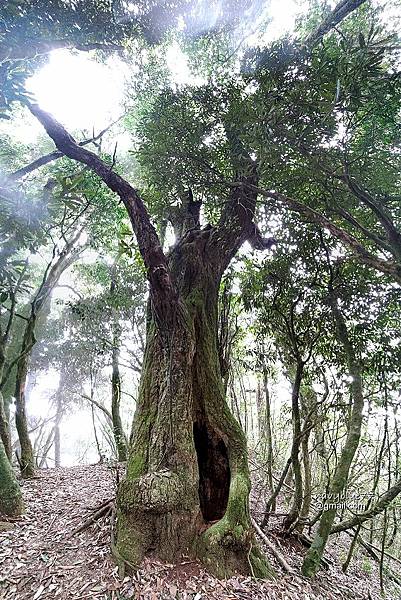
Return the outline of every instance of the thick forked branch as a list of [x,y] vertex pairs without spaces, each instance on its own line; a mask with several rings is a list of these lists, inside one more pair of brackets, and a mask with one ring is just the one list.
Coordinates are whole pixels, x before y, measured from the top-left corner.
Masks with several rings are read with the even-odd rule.
[[137,191],[123,178],[117,174],[100,158],[94,153],[79,145],[60,123],[37,105],[30,105],[29,107],[32,113],[41,123],[48,134],[53,140],[58,150],[70,158],[88,166],[99,176],[112,191],[118,194],[128,213],[148,275],[153,307],[158,317],[158,322],[168,325],[174,316],[177,299],[177,295],[173,285],[165,256],[161,247],[159,239],[145,206]]
[[370,509],[355,515],[349,519],[344,520],[333,526],[330,532],[330,534],[338,533],[350,529],[363,523],[379,514],[389,507],[390,503],[401,493],[401,478],[386,492],[382,495],[374,505]]
[[245,241],[249,240],[255,247],[264,248],[263,239],[261,235],[257,235],[257,229],[253,221],[255,211],[257,195],[257,185],[258,181],[256,171],[256,165],[252,165],[248,173],[240,177],[238,184],[233,187],[226,205],[222,213],[218,226],[212,233],[209,245],[218,262],[218,267],[221,273],[226,269],[231,260]]
[[329,14],[312,33],[308,36],[304,42],[304,46],[309,47],[313,46],[325,35],[348,16],[353,11],[366,2],[366,0],[341,0]]
[[258,193],[258,177],[257,164],[244,145],[239,134],[233,126],[227,124],[225,128],[231,152],[232,163],[236,173],[237,182],[231,184],[231,191],[227,202],[222,213],[217,227],[212,233],[209,246],[218,261],[218,268],[222,273],[226,268],[243,243],[248,240],[254,248],[263,249],[270,247],[272,243],[263,237],[254,222],[254,218]]

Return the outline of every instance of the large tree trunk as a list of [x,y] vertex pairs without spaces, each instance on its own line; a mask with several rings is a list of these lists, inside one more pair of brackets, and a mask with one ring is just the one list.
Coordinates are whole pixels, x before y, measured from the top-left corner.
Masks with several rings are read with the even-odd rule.
[[237,572],[267,576],[269,571],[254,542],[250,521],[248,498],[250,487],[245,436],[226,403],[217,347],[217,315],[219,276],[213,274],[199,256],[199,249],[188,244],[179,246],[170,258],[171,268],[178,276],[182,301],[172,330],[167,332],[152,320],[149,325],[139,398],[133,427],[126,479],[121,484],[118,495],[117,552],[130,565],[137,566],[146,553],[153,552],[160,558],[171,561],[185,554],[199,557],[211,571],[222,577]]
[[24,507],[20,489],[12,467],[5,451],[4,446],[0,438],[0,514],[13,517],[18,516],[23,512]]
[[271,572],[255,544],[250,520],[248,499],[250,488],[245,436],[226,404],[217,348],[217,317],[218,291],[222,275],[246,239],[259,251],[271,247],[272,240],[264,238],[254,222],[258,180],[256,163],[244,146],[234,127],[225,126],[231,152],[235,185],[231,188],[216,226],[208,225],[201,229],[199,221],[200,202],[194,202],[190,190],[187,196],[181,238],[169,255],[165,255],[145,205],[137,190],[93,153],[81,147],[55,119],[35,105],[30,105],[30,110],[41,122],[59,150],[71,158],[89,166],[121,199],[128,212],[149,281],[151,306],[139,397],[130,445],[126,479],[121,483],[118,493],[117,545],[114,549],[118,561],[136,567],[146,553],[153,552],[169,561],[189,553],[200,558],[216,574],[226,576],[236,571],[265,577]]

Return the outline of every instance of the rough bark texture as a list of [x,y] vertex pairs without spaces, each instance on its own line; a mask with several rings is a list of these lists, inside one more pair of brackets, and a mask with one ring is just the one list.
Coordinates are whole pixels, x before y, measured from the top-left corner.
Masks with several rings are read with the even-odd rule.
[[292,390],[292,412],[293,440],[291,450],[291,462],[295,486],[294,490],[294,494],[291,507],[289,512],[283,523],[286,529],[290,529],[294,523],[298,520],[301,511],[303,499],[303,483],[300,459],[299,455],[301,444],[301,419],[299,401],[300,391],[304,367],[304,363],[300,359],[297,365],[294,383]]
[[35,465],[33,448],[29,437],[26,410],[25,394],[26,382],[32,350],[36,342],[35,332],[41,319],[43,325],[50,311],[50,297],[62,274],[66,270],[76,261],[83,247],[76,247],[81,233],[79,229],[65,245],[54,264],[49,266],[31,304],[31,310],[25,328],[19,356],[16,361],[15,399],[16,409],[15,419],[21,452],[20,461],[21,475],[26,479],[34,476]]
[[311,464],[309,452],[309,444],[310,430],[307,430],[303,435],[301,444],[302,450],[303,474],[304,485],[303,486],[303,499],[299,522],[296,527],[297,531],[302,532],[309,516],[312,498],[312,485]]
[[20,358],[17,364],[16,380],[15,401],[16,410],[15,415],[15,421],[20,447],[20,455],[19,459],[22,478],[30,478],[34,476],[35,468],[33,449],[29,435],[26,411],[25,392],[29,361],[31,351],[35,342],[34,331],[36,319],[27,322],[22,345]]
[[217,348],[217,308],[220,273],[213,265],[209,240],[213,237],[212,229],[189,232],[170,254],[169,266],[180,293],[181,302],[173,332],[167,337],[152,319],[149,326],[140,392],[132,435],[126,480],[121,485],[118,497],[117,551],[132,566],[138,565],[145,554],[152,552],[167,560],[179,559],[184,553],[201,558],[210,571],[222,577],[238,572],[267,576],[269,571],[254,542],[250,521],[248,498],[250,487],[245,436],[226,404]]
[[24,508],[20,489],[9,460],[6,454],[4,446],[0,439],[0,514],[13,517],[18,516],[22,513]]
[[150,306],[146,348],[135,420],[131,437],[126,479],[120,485],[117,501],[118,506],[117,537],[114,552],[120,563],[135,567],[147,553],[153,552],[170,561],[187,553],[199,557],[210,570],[221,577],[237,572],[266,576],[272,573],[255,545],[250,519],[248,498],[250,487],[245,436],[226,404],[217,348],[217,319],[218,291],[222,274],[243,243],[248,239],[260,249],[270,247],[272,241],[262,237],[253,221],[257,196],[253,188],[258,184],[256,165],[232,128],[227,133],[233,156],[233,167],[238,181],[227,200],[217,227],[209,225],[200,229],[192,197],[187,198],[188,219],[184,219],[180,239],[169,256],[165,255],[145,205],[137,191],[97,156],[80,146],[52,116],[33,105],[30,110],[40,121],[61,152],[91,168],[110,189],[118,194],[127,210],[147,272],[150,288]]

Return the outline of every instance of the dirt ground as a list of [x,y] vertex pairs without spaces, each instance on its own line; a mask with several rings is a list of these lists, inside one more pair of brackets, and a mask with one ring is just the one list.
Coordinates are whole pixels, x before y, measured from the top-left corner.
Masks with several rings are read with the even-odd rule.
[[[23,518],[12,523],[0,522],[0,598],[6,600],[43,600],[47,599],[68,600],[94,599],[109,600],[141,599],[152,600],[240,600],[244,599],[255,600],[382,600],[376,567],[358,558],[345,576],[336,561],[339,547],[328,550],[333,564],[329,570],[322,570],[316,580],[312,583],[301,577],[284,574],[267,548],[265,550],[276,570],[278,576],[276,581],[261,581],[251,578],[235,577],[225,581],[218,580],[207,574],[197,562],[187,560],[175,566],[148,559],[134,577],[119,579],[116,567],[110,555],[110,517],[102,518],[82,532],[74,533],[97,506],[115,495],[116,469],[105,465],[40,470],[36,479],[22,483],[27,510]],[[278,530],[269,532],[269,539],[275,544],[290,565],[298,572],[304,550],[299,544],[280,539]],[[388,586],[386,600],[401,600]]]

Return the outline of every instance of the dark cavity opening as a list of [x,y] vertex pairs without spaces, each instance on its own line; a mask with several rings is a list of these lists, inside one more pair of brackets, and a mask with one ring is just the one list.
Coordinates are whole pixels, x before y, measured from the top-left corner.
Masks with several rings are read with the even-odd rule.
[[229,494],[230,478],[230,470],[227,449],[223,440],[214,432],[207,428],[206,424],[202,422],[195,422],[193,430],[195,447],[197,455],[199,474],[199,496],[201,512],[205,521],[215,521],[220,519],[224,516],[227,506]]

